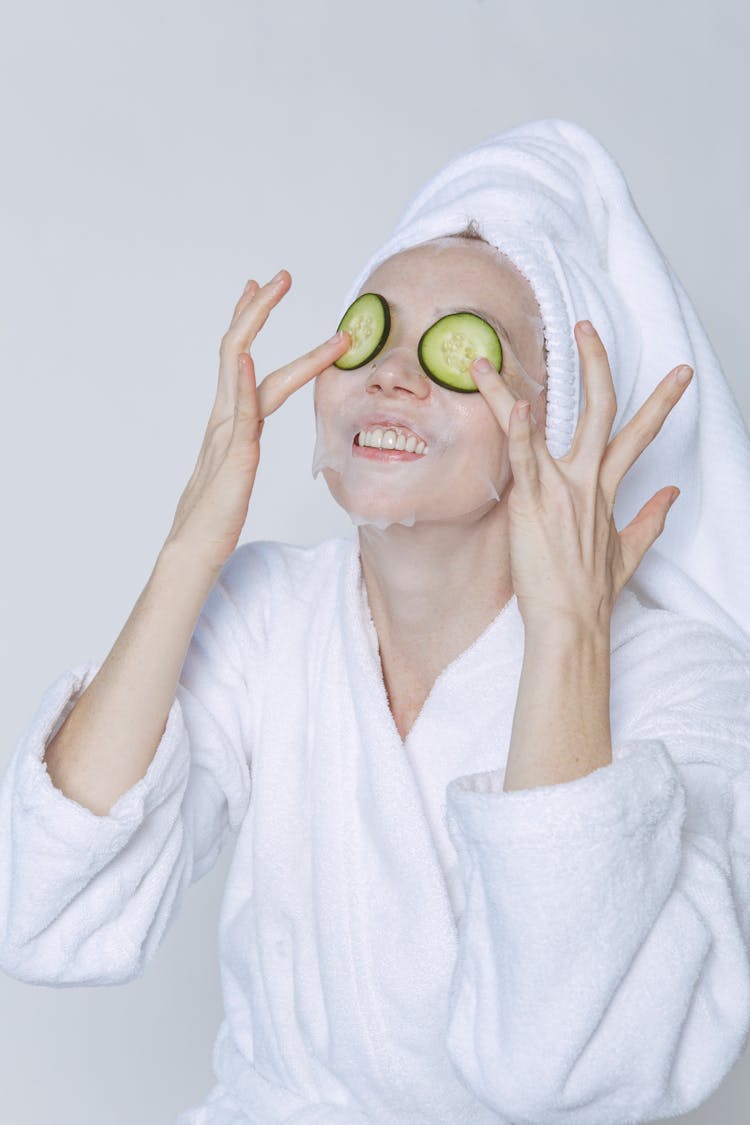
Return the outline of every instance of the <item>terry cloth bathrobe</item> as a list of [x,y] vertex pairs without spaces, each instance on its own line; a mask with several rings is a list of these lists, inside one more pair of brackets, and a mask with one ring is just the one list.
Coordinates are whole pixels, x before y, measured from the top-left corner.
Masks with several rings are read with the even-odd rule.
[[121,984],[142,974],[172,925],[188,887],[214,865],[230,828],[239,832],[220,914],[221,976],[225,1009],[212,1056],[216,1082],[201,1105],[181,1113],[174,1125],[621,1125],[683,1114],[714,1092],[744,1049],[750,1011],[750,676],[747,653],[712,625],[643,604],[628,586],[616,602],[611,631],[613,762],[571,782],[504,793],[503,780],[523,655],[524,627],[514,596],[479,637],[441,672],[404,743],[390,714],[357,541],[338,537],[309,548],[265,540],[238,546],[214,584],[194,631],[162,739],[147,772],[104,816],[96,816],[55,789],[41,761],[48,740],[99,667],[91,662],[68,670],[49,687],[9,763],[0,788],[0,968],[21,981],[58,987]]

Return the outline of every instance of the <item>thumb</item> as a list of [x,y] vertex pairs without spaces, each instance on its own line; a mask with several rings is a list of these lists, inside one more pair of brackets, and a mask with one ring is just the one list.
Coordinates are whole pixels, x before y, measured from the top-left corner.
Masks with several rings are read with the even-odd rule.
[[622,555],[625,566],[625,582],[629,581],[647,552],[663,531],[666,524],[667,514],[680,492],[675,486],[669,490],[662,489],[643,505],[635,517],[619,534]]

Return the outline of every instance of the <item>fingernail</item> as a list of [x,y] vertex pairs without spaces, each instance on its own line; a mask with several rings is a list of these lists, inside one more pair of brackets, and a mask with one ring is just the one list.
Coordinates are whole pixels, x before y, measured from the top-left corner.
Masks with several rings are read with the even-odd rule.
[[271,286],[277,283],[282,280],[283,274],[283,270],[280,270],[271,280],[269,283]]
[[582,320],[580,324],[581,331],[587,335],[593,336],[597,334],[592,324],[589,320]]
[[345,334],[346,334],[344,330],[341,330],[336,333],[328,340],[325,342],[328,344],[337,343],[344,338]]
[[493,369],[492,365],[486,357],[482,357],[476,360],[475,360],[473,365],[476,370],[485,373],[487,373]]
[[679,384],[683,385],[687,383],[693,374],[693,371],[690,366],[684,365],[678,369],[676,376],[676,380]]
[[680,490],[675,488],[669,502],[669,507],[671,507],[674,503],[680,494]]
[[250,280],[248,280],[245,286],[243,291],[243,295],[248,292],[252,285],[253,283],[251,278]]

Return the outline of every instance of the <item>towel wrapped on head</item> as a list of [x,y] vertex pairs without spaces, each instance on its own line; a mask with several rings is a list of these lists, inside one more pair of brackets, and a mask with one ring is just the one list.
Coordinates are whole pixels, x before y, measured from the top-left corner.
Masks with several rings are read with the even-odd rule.
[[409,203],[387,241],[371,255],[349,289],[340,308],[341,317],[376,267],[397,252],[474,225],[482,237],[508,257],[531,285],[541,311],[547,357],[546,440],[550,454],[557,459],[569,451],[583,402],[580,364],[573,329],[577,320],[591,319],[607,350],[618,402],[612,437],[630,420],[668,372],[679,363],[690,363],[696,375],[658,434],[620,482],[613,515],[618,529],[627,525],[656,490],[672,483],[682,491],[662,533],[646,554],[629,584],[643,601],[710,623],[750,650],[750,437],[736,400],[690,300],[639,213],[620,167],[602,144],[580,125],[553,117],[512,127],[464,151],[436,173]]

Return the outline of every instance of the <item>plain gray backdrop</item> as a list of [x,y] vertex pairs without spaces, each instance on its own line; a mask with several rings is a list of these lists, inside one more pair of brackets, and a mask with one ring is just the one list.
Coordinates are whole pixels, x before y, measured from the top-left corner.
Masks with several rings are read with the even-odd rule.
[[[79,660],[104,660],[149,576],[198,453],[216,388],[219,343],[247,278],[266,281],[284,266],[294,283],[252,346],[258,379],[324,340],[336,329],[340,302],[364,260],[387,236],[412,194],[455,153],[512,125],[542,117],[565,117],[590,129],[622,166],[642,216],[690,294],[747,421],[750,415],[747,367],[748,151],[748,7],[742,3],[421,0],[256,2],[232,0],[5,2],[0,6],[0,290],[2,566],[2,769],[51,680]],[[234,843],[232,835],[214,869],[189,892],[180,915],[144,977],[123,987],[58,989],[26,985],[0,973],[0,1118],[14,1125],[170,1125],[179,1111],[199,1101],[213,1083],[209,1056],[222,1014],[216,940],[219,905]],[[261,463],[242,540],[268,538],[307,545],[355,531],[346,514],[311,475],[314,428],[312,383],[271,416],[263,431]],[[744,1124],[750,1079],[747,1053],[706,1105],[680,1121]]]

